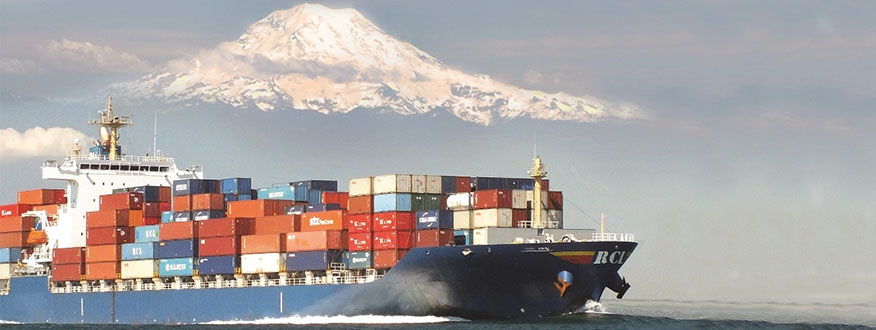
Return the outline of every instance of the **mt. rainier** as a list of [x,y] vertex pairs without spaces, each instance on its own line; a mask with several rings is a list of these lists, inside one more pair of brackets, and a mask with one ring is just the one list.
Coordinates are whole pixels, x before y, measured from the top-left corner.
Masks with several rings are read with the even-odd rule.
[[313,110],[326,114],[337,112],[345,113],[359,108],[408,114],[421,114],[433,111],[447,111],[464,120],[488,125],[496,118],[532,117],[537,119],[588,122],[611,118],[626,119],[639,117],[636,106],[614,104],[590,97],[577,97],[562,93],[550,94],[522,89],[479,75],[470,75],[448,67],[428,54],[385,33],[354,9],[330,9],[321,5],[303,4],[290,9],[277,11],[250,26],[236,41],[224,42],[193,57],[169,62],[166,68],[133,81],[111,85],[106,92],[134,101],[156,98],[164,102],[186,104],[202,102],[227,104],[237,107],[255,107],[265,111],[285,109]]

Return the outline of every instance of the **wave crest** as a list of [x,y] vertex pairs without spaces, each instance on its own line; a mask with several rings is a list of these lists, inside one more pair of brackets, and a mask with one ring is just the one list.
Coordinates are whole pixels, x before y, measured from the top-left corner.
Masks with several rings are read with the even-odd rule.
[[212,321],[201,324],[216,325],[257,324],[283,324],[302,325],[325,324],[417,324],[436,323],[460,321],[465,321],[464,319],[449,317],[427,316],[398,316],[376,315],[340,316],[302,316],[297,315],[293,316],[280,318],[268,318],[257,320],[242,320]]

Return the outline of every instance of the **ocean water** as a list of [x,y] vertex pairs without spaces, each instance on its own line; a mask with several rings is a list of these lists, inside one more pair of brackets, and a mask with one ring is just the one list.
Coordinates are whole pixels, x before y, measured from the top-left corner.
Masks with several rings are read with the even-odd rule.
[[493,329],[511,330],[524,329],[688,329],[876,329],[876,304],[787,304],[772,302],[742,303],[713,301],[631,300],[620,302],[614,301],[607,305],[590,305],[587,311],[537,320],[517,321],[476,321],[430,316],[423,317],[366,315],[349,317],[294,317],[241,322],[221,321],[204,324],[158,325],[89,325],[7,324],[0,323],[0,329],[139,329],[219,330],[244,329],[250,330],[273,329],[416,329],[420,330]]

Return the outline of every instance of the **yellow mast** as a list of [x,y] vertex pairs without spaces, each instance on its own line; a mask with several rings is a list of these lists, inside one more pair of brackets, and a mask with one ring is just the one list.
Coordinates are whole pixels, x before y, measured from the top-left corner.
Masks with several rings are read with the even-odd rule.
[[132,125],[133,123],[129,118],[120,116],[114,116],[112,108],[112,98],[108,97],[106,108],[105,110],[100,112],[100,119],[88,121],[90,124],[97,125],[101,128],[101,144],[109,147],[109,160],[115,160],[120,156],[115,153],[119,142],[118,129],[125,126]]
[[548,175],[544,169],[544,165],[538,155],[533,160],[533,168],[527,173],[534,179],[533,200],[533,217],[532,228],[544,228],[541,217],[542,217],[542,207],[541,180]]

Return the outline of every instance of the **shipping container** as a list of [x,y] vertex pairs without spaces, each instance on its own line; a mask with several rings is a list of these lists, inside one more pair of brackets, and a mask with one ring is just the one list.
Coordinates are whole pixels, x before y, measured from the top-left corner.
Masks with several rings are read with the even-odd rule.
[[197,222],[198,228],[198,237],[203,238],[218,237],[233,236],[250,235],[255,234],[255,225],[254,218],[223,218],[219,219],[212,219]]
[[172,210],[176,212],[188,211],[192,210],[192,195],[183,195],[179,196],[175,196],[173,199]]
[[322,202],[325,204],[337,204],[343,208],[346,208],[348,203],[349,193],[345,192],[327,191],[322,191]]
[[384,269],[394,267],[404,256],[408,251],[404,249],[386,249],[382,250],[374,250],[374,268],[380,269]]
[[372,251],[360,251],[358,252],[345,252],[343,255],[342,260],[345,265],[347,269],[367,269],[372,268],[373,261],[372,258]]
[[549,191],[548,194],[548,208],[552,210],[563,210],[563,193],[560,191]]
[[454,245],[454,229],[430,229],[428,230],[420,230],[414,233],[414,247],[426,247],[447,246]]
[[162,223],[159,227],[159,239],[162,241],[186,239],[191,240],[198,237],[198,222],[189,221],[189,222]]
[[197,194],[191,195],[191,210],[225,210],[225,206],[224,195],[216,193],[208,193],[204,194]]
[[64,189],[35,189],[37,190],[19,191],[17,197],[18,204],[42,205],[49,204],[62,204],[66,203],[65,193]]
[[173,181],[173,196],[189,195],[207,193],[214,193],[219,192],[219,185],[217,180],[201,179],[187,179],[183,180],[177,180]]
[[137,242],[133,243],[121,244],[121,260],[125,261],[149,259],[155,259],[159,258],[158,253],[160,243],[156,242]]
[[198,249],[198,256],[203,257],[211,256],[234,255],[239,255],[241,251],[240,246],[240,236],[227,236],[225,237],[221,237],[201,238],[198,240],[199,244]]
[[346,211],[340,210],[330,211],[306,213],[301,215],[301,231],[342,230],[347,229],[347,216]]
[[411,192],[413,193],[426,194],[426,175],[411,175]]
[[212,256],[200,258],[198,260],[198,266],[197,266],[199,275],[203,276],[218,275],[230,275],[235,274],[235,270],[240,267],[239,256],[233,255],[224,255],[222,256]]
[[442,194],[442,177],[435,175],[426,175],[426,193],[431,194]]
[[146,226],[157,225],[161,223],[162,223],[162,218],[158,217],[144,217],[143,220],[143,226]]
[[[531,228],[478,228],[472,230],[472,244],[477,245],[510,244],[518,242],[523,242],[528,239],[544,239],[538,235],[539,229]],[[558,241],[563,236],[555,236]]]
[[416,212],[417,211],[438,210],[442,208],[441,195],[429,194],[412,194],[411,210]]
[[121,261],[121,279],[143,279],[157,277],[159,270],[159,260],[137,260]]
[[364,196],[350,197],[348,201],[347,211],[351,214],[365,214],[372,213],[373,207],[373,196],[369,195]]
[[225,207],[227,210],[227,206],[228,202],[252,200],[252,196],[249,194],[224,194],[223,197]]
[[287,253],[286,266],[286,271],[298,271],[321,270],[325,270],[329,269],[331,263],[341,263],[343,254],[342,251],[336,250],[324,250],[322,251],[314,251],[292,252]]
[[526,190],[515,189],[511,191],[511,209],[526,209],[527,207]]
[[473,201],[474,209],[506,208],[512,208],[512,197],[511,190],[497,189],[491,190],[479,190],[474,192],[473,197]]
[[441,176],[441,194],[448,194],[457,193],[457,187],[456,183],[457,177],[455,176]]
[[522,190],[533,190],[534,180],[529,178],[509,178],[509,189]]
[[175,212],[173,215],[173,221],[176,222],[189,222],[193,220],[192,217],[192,212],[190,211],[184,211],[180,212]]
[[139,192],[143,194],[144,202],[171,202],[172,195],[171,191],[171,187],[165,186],[145,186],[132,187],[128,191],[135,192]]
[[373,232],[373,250],[388,249],[410,249],[412,246],[412,233],[408,231],[387,231],[383,232]]
[[342,209],[339,204],[312,204],[307,206],[305,212],[320,212],[327,211],[340,210]]
[[473,207],[473,193],[470,192],[466,193],[458,193],[452,194],[447,196],[446,201],[446,207],[451,210],[457,211],[466,210],[471,210]]
[[306,201],[307,201],[309,205],[313,205],[320,204],[324,203],[322,199],[323,191],[321,190],[309,190],[308,193]]
[[115,280],[120,274],[120,262],[101,262],[99,263],[85,263],[85,276],[86,280]]
[[368,251],[372,250],[373,244],[373,236],[371,232],[364,232],[362,233],[349,233],[348,236],[347,246],[347,250],[352,251]]
[[160,225],[150,225],[146,226],[135,227],[135,242],[155,242],[159,241],[160,233]]
[[374,195],[373,208],[373,213],[399,211],[411,211],[411,194],[403,193],[396,194],[391,192],[390,194]]
[[239,194],[245,192],[249,195],[251,188],[251,178],[227,178],[221,180],[220,186],[221,186],[220,192],[223,194]]
[[257,190],[258,199],[268,199],[291,200],[295,200],[295,187],[288,185],[281,185],[279,186],[274,186],[265,188],[261,188]]
[[454,221],[453,211],[441,210],[433,210],[431,211],[421,211],[416,213],[416,230],[437,229],[453,229]]
[[268,253],[281,252],[285,250],[286,236],[285,234],[269,234],[265,235],[249,235],[241,236],[241,254],[253,254]]
[[98,245],[117,244],[130,243],[134,242],[134,230],[130,227],[121,227],[113,228],[94,228],[86,229],[86,245]]
[[42,211],[46,212],[47,216],[55,216],[58,214],[58,210],[60,206],[61,205],[55,204],[48,204],[50,205],[45,205],[33,206],[33,211]]
[[161,223],[167,223],[174,222],[174,213],[171,211],[166,211],[161,213]]
[[374,195],[392,193],[410,193],[412,188],[411,178],[411,174],[392,174],[386,175],[374,176],[372,182],[372,191]]
[[53,256],[52,263],[57,265],[66,264],[83,264],[85,259],[85,247],[72,247],[70,248],[57,248],[53,249]]
[[295,202],[299,204],[287,206],[286,205],[284,214],[289,215],[299,215],[307,211],[307,207],[306,202]]
[[229,202],[227,206],[227,212],[226,216],[232,218],[241,217],[252,218],[264,216],[269,216],[285,214],[285,206],[294,205],[293,201],[287,200],[263,199],[265,200],[259,200],[239,201]]
[[252,234],[257,235],[275,234],[295,232],[300,231],[301,225],[301,216],[297,215],[278,215],[274,216],[260,217],[255,218],[253,228]]
[[86,250],[85,263],[111,262],[116,262],[121,260],[121,246],[114,244],[109,244],[107,245],[92,245],[86,246]]
[[286,259],[287,253],[261,253],[257,254],[244,254],[240,256],[241,272],[245,274],[268,273],[277,273],[286,270]]
[[308,232],[289,233],[286,236],[285,252],[314,251],[319,250],[339,250],[346,249],[346,236],[344,231],[310,231]]
[[213,219],[225,218],[226,214],[224,210],[198,210],[196,211],[192,211],[192,216],[193,220],[198,221]]
[[21,214],[32,210],[33,205],[23,204],[9,204],[5,205],[0,205],[0,217],[20,216]]
[[348,188],[350,197],[363,196],[372,194],[372,177],[367,177],[365,178],[358,178],[350,179]]
[[[548,196],[548,191],[543,191],[541,192],[542,200],[542,205],[543,209],[547,209],[549,201]],[[531,190],[527,190],[526,193],[526,199],[528,204],[528,208],[531,208],[532,206],[531,204],[533,200],[533,196],[534,192]]]
[[512,209],[512,227],[522,227],[521,222],[527,221],[531,220],[529,218],[530,212],[529,210],[523,209]]
[[458,230],[454,230],[454,244],[459,246],[464,245],[473,245],[473,237],[471,229],[460,229],[462,230],[456,229]]
[[80,281],[85,273],[85,264],[81,263],[71,264],[58,264],[52,263],[52,271],[51,280],[54,282],[62,282],[67,281],[76,282]]
[[159,270],[158,272],[160,277],[176,277],[193,276],[196,265],[195,266],[193,258],[172,258],[168,259],[159,259]]
[[93,228],[116,227],[130,226],[129,217],[132,210],[122,209],[117,210],[108,210],[89,212],[86,213],[86,228]]
[[468,229],[472,228],[472,215],[473,211],[467,210],[463,211],[453,211],[453,229]]
[[9,216],[7,217],[0,218],[0,233],[8,233],[29,231],[34,228],[35,222],[38,218],[26,216]]
[[463,192],[472,192],[473,190],[472,179],[471,177],[456,177],[456,192],[462,193]]
[[348,216],[348,229],[350,233],[367,233],[372,231],[372,214],[352,214]]
[[152,218],[157,217],[161,217],[162,212],[169,211],[171,210],[171,203],[167,202],[145,202],[143,209],[143,216]]
[[142,193],[134,192],[124,192],[119,194],[101,195],[99,198],[99,210],[120,210],[124,209],[135,210],[141,210],[144,202]]
[[373,213],[373,226],[372,224],[373,231],[410,231],[416,227],[413,223],[414,214],[411,212],[382,212],[382,213]]
[[0,248],[0,263],[14,263],[18,262],[21,258],[21,252],[23,250],[19,247],[8,247],[6,248]]
[[17,264],[11,263],[0,263],[0,280],[6,280],[10,279],[16,265]]
[[26,232],[16,232],[0,233],[0,248],[19,247],[23,247],[30,246],[30,244],[27,244],[27,238],[30,232],[28,231]]
[[198,242],[190,239],[183,239],[179,240],[171,240],[159,242],[157,257],[162,259],[181,258],[190,258],[198,255]]
[[507,208],[482,209],[474,210],[472,216],[472,228],[493,227],[512,227],[511,213],[511,209]]
[[311,195],[311,190],[326,191],[337,191],[337,181],[323,180],[309,180],[305,181],[296,181],[289,184],[295,187],[295,201],[307,201]]

